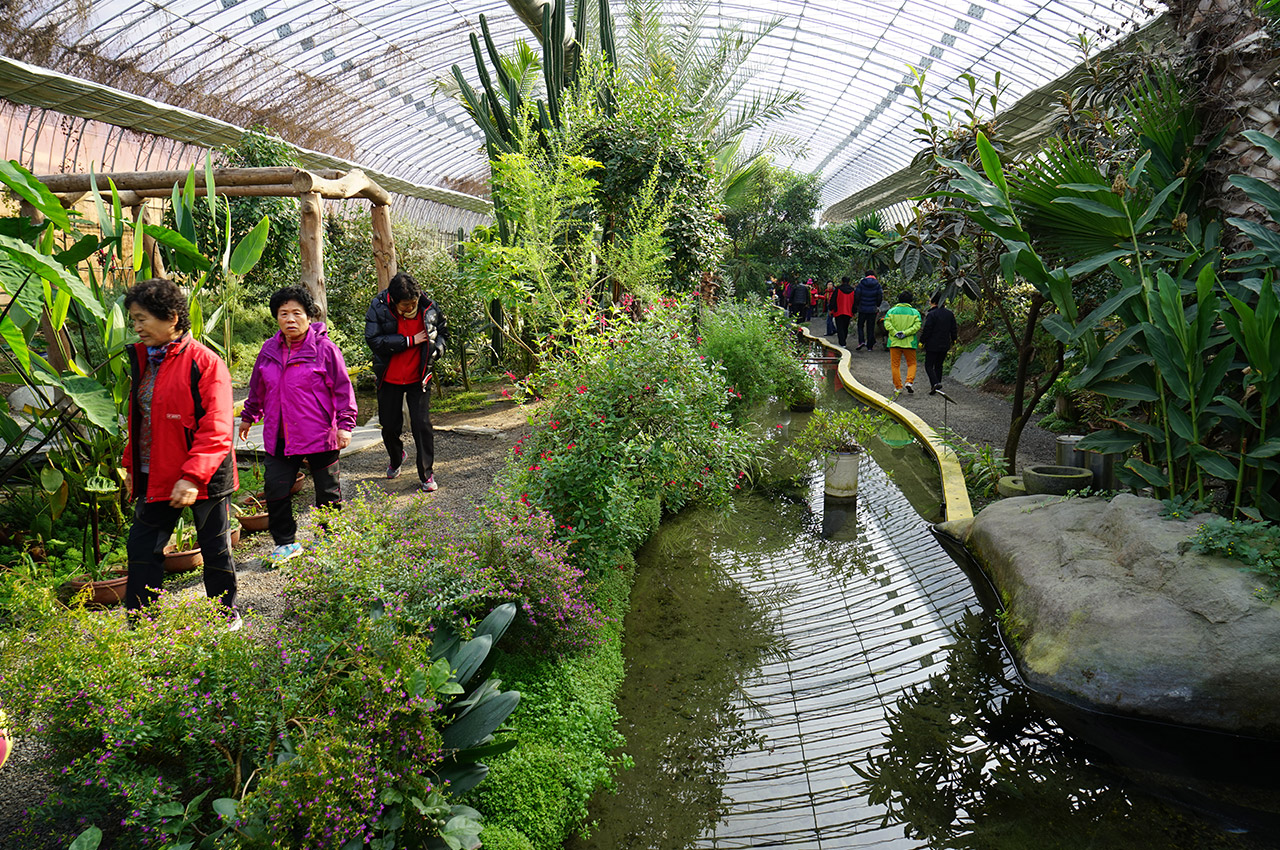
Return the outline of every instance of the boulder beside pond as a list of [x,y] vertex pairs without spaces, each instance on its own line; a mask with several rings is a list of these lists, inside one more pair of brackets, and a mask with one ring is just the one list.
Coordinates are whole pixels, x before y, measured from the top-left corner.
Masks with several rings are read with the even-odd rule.
[[1003,500],[984,509],[967,527],[953,527],[993,581],[1006,607],[1005,626],[1025,678],[1032,687],[1101,709],[1162,721],[1280,739],[1280,604],[1257,593],[1261,581],[1232,561],[1191,551],[1187,543],[1208,514],[1183,521],[1160,517],[1161,503],[1127,494],[1111,500],[1030,496]]

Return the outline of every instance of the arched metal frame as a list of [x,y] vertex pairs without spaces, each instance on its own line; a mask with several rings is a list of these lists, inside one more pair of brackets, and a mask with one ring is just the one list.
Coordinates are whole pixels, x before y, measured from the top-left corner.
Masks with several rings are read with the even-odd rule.
[[[509,50],[517,38],[534,38],[504,0],[34,0],[17,13],[17,25],[60,22],[66,47],[89,50],[106,59],[127,61],[170,86],[206,86],[202,93],[251,110],[274,104],[316,103],[316,120],[351,144],[355,161],[417,184],[453,187],[488,181],[482,135],[459,103],[434,91],[456,62],[475,81],[469,38],[484,13],[500,51]],[[766,86],[805,93],[807,107],[764,130],[747,144],[775,133],[806,141],[808,151],[783,165],[821,176],[823,206],[828,208],[900,170],[913,157],[916,116],[909,66],[927,71],[928,109],[940,116],[968,91],[960,75],[969,73],[988,85],[999,70],[1007,87],[1002,104],[1009,105],[1077,64],[1077,35],[1096,34],[1100,46],[1114,39],[1121,28],[1144,21],[1157,8],[1151,0],[885,0],[722,0],[710,4],[702,27],[708,41],[723,24],[751,26],[778,17],[782,22],[752,54],[761,73],[741,97],[750,97]],[[614,0],[619,27],[626,25],[619,0]],[[681,7],[667,2],[664,7],[673,17]]]

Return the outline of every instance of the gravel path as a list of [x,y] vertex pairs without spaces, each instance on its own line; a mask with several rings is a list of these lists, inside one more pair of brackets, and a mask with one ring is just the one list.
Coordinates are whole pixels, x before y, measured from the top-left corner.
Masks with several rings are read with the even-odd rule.
[[[896,399],[897,403],[913,412],[935,428],[945,425],[962,435],[977,446],[990,445],[1002,450],[1009,427],[1012,405],[1006,399],[968,387],[944,375],[944,395],[928,395],[928,380],[925,374],[922,354],[918,359],[915,394],[901,393]],[[856,334],[850,333],[851,370],[855,378],[866,387],[890,399],[894,395],[888,350],[880,344],[872,351],[856,351]],[[1054,464],[1056,434],[1029,423],[1021,435],[1017,459],[1018,470],[1032,464]],[[836,336],[825,337],[825,318],[812,320],[808,326],[810,334],[836,345]]]

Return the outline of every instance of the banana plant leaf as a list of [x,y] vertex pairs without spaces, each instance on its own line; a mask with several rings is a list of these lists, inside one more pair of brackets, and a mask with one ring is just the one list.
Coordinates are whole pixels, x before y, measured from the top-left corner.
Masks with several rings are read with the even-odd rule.
[[70,219],[67,211],[53,194],[29,171],[15,161],[7,160],[0,160],[0,181],[33,207],[62,231],[72,231]]
[[[78,276],[72,274],[57,261],[24,242],[5,236],[0,236],[0,253],[8,263],[34,273],[54,287],[68,289],[73,299],[100,320],[105,317],[104,307]],[[40,310],[36,309],[33,318],[40,316]]]

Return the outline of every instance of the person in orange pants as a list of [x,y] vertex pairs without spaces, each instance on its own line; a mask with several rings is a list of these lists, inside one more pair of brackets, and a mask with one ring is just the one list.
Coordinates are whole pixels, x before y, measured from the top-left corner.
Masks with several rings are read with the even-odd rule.
[[[890,362],[894,387],[898,390],[906,389],[907,393],[914,393],[913,384],[917,366],[916,350],[917,346],[917,337],[922,325],[921,313],[912,305],[912,294],[908,291],[902,291],[899,296],[898,303],[887,312],[884,321],[890,354]],[[904,358],[907,364],[907,377],[904,385],[901,375],[901,362]]]

